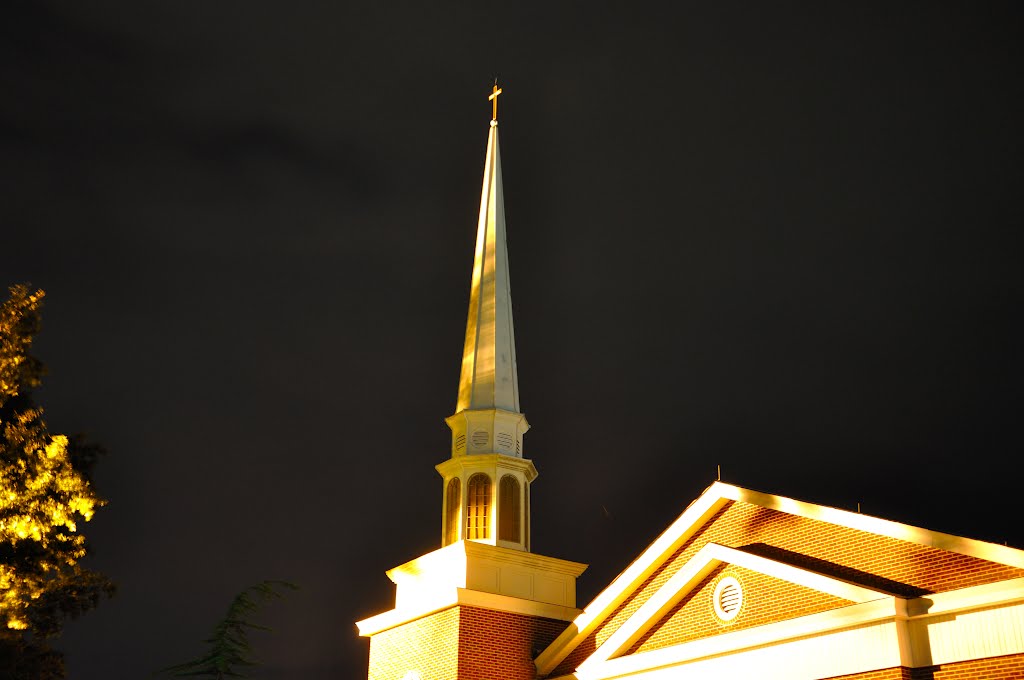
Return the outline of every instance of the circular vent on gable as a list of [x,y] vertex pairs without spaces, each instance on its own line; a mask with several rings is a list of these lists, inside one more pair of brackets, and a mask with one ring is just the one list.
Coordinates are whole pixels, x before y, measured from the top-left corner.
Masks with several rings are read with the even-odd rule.
[[466,438],[465,434],[458,434],[455,439],[455,450],[459,451],[463,450],[465,446]]
[[499,446],[507,449],[511,449],[513,445],[513,438],[511,434],[506,432],[501,432],[496,435],[496,440]]
[[471,441],[474,448],[483,448],[487,446],[489,439],[489,435],[487,431],[483,430],[478,430],[473,432]]
[[714,590],[713,599],[715,613],[721,621],[729,622],[736,618],[743,605],[743,590],[737,579],[731,576],[726,576],[719,581]]

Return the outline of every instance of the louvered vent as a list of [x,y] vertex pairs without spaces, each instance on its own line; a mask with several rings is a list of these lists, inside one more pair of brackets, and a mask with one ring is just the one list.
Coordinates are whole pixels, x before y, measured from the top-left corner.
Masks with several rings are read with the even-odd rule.
[[466,438],[465,434],[458,434],[455,439],[455,447],[456,451],[462,451],[465,447]]
[[740,584],[735,577],[727,576],[720,580],[714,591],[714,607],[716,615],[723,621],[731,621],[736,618],[743,605],[743,592]]
[[521,442],[517,438],[516,443],[516,447],[515,445],[516,453],[517,455],[521,455]]
[[722,589],[719,600],[721,609],[727,616],[735,613],[739,609],[741,601],[741,592],[737,586],[730,584]]
[[473,432],[472,437],[472,446],[475,448],[484,448],[487,446],[489,439],[488,432],[484,430],[478,430]]
[[513,445],[513,439],[512,435],[506,432],[501,432],[497,434],[496,439],[498,446],[507,449],[511,449]]

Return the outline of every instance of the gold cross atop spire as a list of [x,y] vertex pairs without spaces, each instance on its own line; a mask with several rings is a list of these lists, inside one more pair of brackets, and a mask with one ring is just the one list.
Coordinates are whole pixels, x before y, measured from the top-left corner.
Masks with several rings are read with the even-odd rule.
[[493,102],[493,115],[492,120],[496,121],[497,117],[498,95],[502,94],[502,89],[498,88],[496,78],[495,81],[492,92],[489,96],[488,100]]

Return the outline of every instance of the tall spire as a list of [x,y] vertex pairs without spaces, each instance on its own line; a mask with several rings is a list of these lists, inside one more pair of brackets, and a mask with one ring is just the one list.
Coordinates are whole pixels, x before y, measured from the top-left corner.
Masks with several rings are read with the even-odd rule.
[[[369,678],[420,677],[417,668],[460,668],[463,660],[474,656],[493,666],[491,675],[508,676],[496,662],[507,655],[509,636],[525,626],[547,631],[554,619],[569,623],[576,615],[576,579],[587,565],[530,553],[530,486],[538,474],[532,461],[522,456],[522,439],[529,426],[519,408],[502,189],[495,102],[488,139],[469,312],[457,411],[445,420],[452,431],[451,456],[434,467],[442,478],[441,547],[387,573],[396,586],[395,609],[357,623],[361,635],[371,637]],[[522,645],[522,675],[534,676],[529,638]],[[489,632],[496,622],[509,622],[517,630]],[[468,621],[465,611],[482,611],[479,622]],[[501,92],[496,83],[489,99],[493,103]],[[403,647],[399,663],[394,659],[396,646]],[[426,629],[441,631],[441,635],[422,635]],[[453,619],[458,629],[447,635]]]
[[[470,300],[456,412],[468,409],[499,409],[515,412],[520,410],[508,261],[505,232],[505,220],[497,121],[492,119],[489,132],[483,179]],[[501,90],[496,87],[491,97],[495,101]]]
[[442,522],[442,545],[448,545],[464,539],[528,552],[530,544],[529,486],[538,474],[532,462],[523,457],[523,436],[530,426],[520,409],[506,239],[496,103],[500,91],[496,83],[489,99],[494,103],[494,117],[490,123],[484,170],[470,300],[456,412],[445,420],[452,432],[451,458],[435,467],[444,479]]

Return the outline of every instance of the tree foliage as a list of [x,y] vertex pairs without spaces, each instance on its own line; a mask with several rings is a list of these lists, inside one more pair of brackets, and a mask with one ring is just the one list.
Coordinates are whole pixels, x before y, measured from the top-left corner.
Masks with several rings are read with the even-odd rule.
[[266,627],[252,622],[251,618],[266,600],[282,597],[279,588],[297,589],[295,585],[289,582],[268,580],[247,588],[238,594],[232,601],[224,618],[215,626],[213,634],[206,641],[209,650],[197,659],[170,667],[160,672],[175,677],[202,677],[218,680],[235,677],[248,677],[241,671],[258,663],[251,657],[252,651],[248,636],[249,630],[271,630]]
[[101,596],[114,592],[110,580],[79,565],[87,550],[85,537],[79,532],[80,524],[89,521],[104,501],[96,495],[90,479],[99,449],[76,438],[50,433],[43,418],[43,409],[34,404],[30,391],[40,384],[44,368],[29,352],[40,325],[40,312],[44,291],[14,285],[7,301],[0,305],[0,677],[43,679],[64,677],[61,655],[48,647],[44,640],[59,634],[67,617],[75,617],[97,605]]

